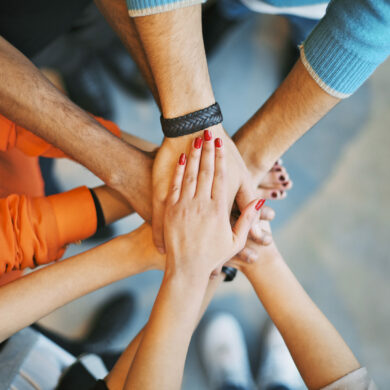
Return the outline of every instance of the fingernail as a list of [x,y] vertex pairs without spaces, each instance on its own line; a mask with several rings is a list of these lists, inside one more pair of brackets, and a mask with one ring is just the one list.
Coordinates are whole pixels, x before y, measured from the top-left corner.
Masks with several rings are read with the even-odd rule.
[[222,139],[220,138],[216,138],[215,141],[215,147],[220,148],[222,147]]
[[281,172],[282,170],[282,169],[278,167],[279,168],[275,168],[275,172]]
[[195,139],[194,146],[196,149],[200,149],[202,145],[203,140],[202,139],[201,137],[198,137]]
[[255,208],[258,212],[263,205],[264,205],[265,201],[265,199],[260,199],[255,206]]
[[279,175],[279,180],[283,182],[285,181],[285,177],[286,176],[282,175],[280,177]]
[[290,182],[286,182],[282,184],[284,187],[287,187],[289,183]]
[[276,198],[278,196],[277,192],[272,192],[271,195],[272,198]]
[[186,156],[183,152],[180,156],[179,160],[179,164],[181,165],[185,165],[186,160]]
[[210,141],[212,139],[212,135],[211,131],[207,130],[205,130],[204,133],[204,138],[206,141]]
[[284,193],[284,191],[282,189],[280,192],[280,195],[283,195]]

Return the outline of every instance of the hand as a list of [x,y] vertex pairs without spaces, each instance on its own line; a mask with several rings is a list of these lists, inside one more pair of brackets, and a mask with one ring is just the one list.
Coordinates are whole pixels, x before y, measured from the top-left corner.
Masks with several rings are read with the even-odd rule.
[[[260,266],[265,262],[270,261],[281,256],[278,250],[274,241],[269,245],[265,246],[260,244],[249,238],[248,239],[244,248],[235,256],[229,261],[225,265],[233,267],[241,271],[246,274],[251,271],[254,267]],[[263,223],[263,227],[270,235],[271,233],[270,222],[264,221]]]
[[[177,138],[166,138],[158,152],[153,167],[153,213],[152,222],[154,243],[160,252],[165,252],[163,222],[165,206],[169,186],[173,173],[175,165],[175,161],[180,152],[188,153],[195,138],[201,136],[201,131],[190,135]],[[226,166],[229,173],[227,182],[228,188],[228,195],[226,207],[230,211],[235,198],[239,209],[241,212],[249,202],[255,199],[255,190],[252,183],[251,177],[236,147],[220,125],[210,128],[211,137],[214,136],[222,139],[226,153]],[[262,229],[252,229],[251,233],[255,239],[261,240]]]
[[164,222],[164,235],[167,252],[166,273],[183,273],[193,278],[200,276],[209,276],[214,269],[219,267],[243,248],[249,231],[252,225],[259,216],[260,209],[263,204],[264,200],[250,202],[244,209],[233,228],[230,223],[229,194],[229,184],[227,174],[227,161],[222,139],[218,138],[213,142],[206,134],[204,141],[199,137],[194,140],[187,163],[186,156],[183,152],[177,164],[167,200]]

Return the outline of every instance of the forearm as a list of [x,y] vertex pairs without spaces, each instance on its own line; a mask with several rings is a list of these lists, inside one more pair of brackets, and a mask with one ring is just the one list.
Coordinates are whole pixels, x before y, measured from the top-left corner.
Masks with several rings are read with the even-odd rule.
[[[112,390],[122,390],[124,386],[129,370],[132,364],[140,343],[145,333],[145,328],[143,328],[131,342],[118,360],[114,367],[105,380],[108,387]],[[221,273],[214,279],[210,280],[199,312],[197,323],[199,323],[211,300],[214,295],[217,288],[221,283],[225,277],[225,273]]]
[[144,271],[156,267],[159,256],[156,250],[156,264],[153,263],[154,259],[150,251],[151,237],[150,227],[145,225],[126,236],[119,237],[105,244],[61,262],[41,269],[19,279],[0,288],[0,316],[2,320],[0,324],[0,340],[4,340],[9,336],[69,302],[113,282]]
[[185,280],[173,277],[168,277],[165,273],[165,277],[157,297],[148,323],[125,384],[125,389],[140,389],[144,390],[160,388],[172,390],[179,389],[181,384],[186,354],[197,320],[207,285],[207,279],[201,281]]
[[160,99],[162,112],[165,118],[171,118],[186,114],[207,107],[215,102],[208,71],[202,36],[201,17],[201,4],[154,15],[133,18],[135,24],[154,78]]
[[[151,182],[151,178],[140,176],[137,172],[150,164],[146,155],[112,135],[90,116],[74,104],[54,87],[48,81],[34,65],[16,49],[2,38],[0,38],[1,83],[2,87],[0,93],[0,112],[10,119],[62,150],[69,156],[84,165],[109,185],[121,192],[133,205],[144,218],[151,219],[146,206],[151,201],[147,194],[146,188]],[[124,169],[129,166],[133,169]]]
[[254,287],[259,298],[273,321],[281,333],[300,372],[306,384],[310,389],[321,388],[358,368],[359,364],[351,351],[337,331],[317,307],[303,289],[281,257],[276,249],[274,255],[264,258],[255,265],[247,267],[245,273]]
[[338,103],[339,99],[333,97],[321,89],[308,73],[299,59],[293,69],[281,85],[269,99],[239,131],[233,137],[237,147],[252,174],[257,181],[269,170],[277,159],[294,143]]

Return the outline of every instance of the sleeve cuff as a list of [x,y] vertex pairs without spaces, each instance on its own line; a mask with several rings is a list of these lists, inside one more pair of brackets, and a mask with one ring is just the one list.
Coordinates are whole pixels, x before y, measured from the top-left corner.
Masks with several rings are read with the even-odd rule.
[[206,2],[208,0],[127,0],[128,11],[130,17],[146,16],[166,12],[199,4]]
[[324,18],[316,27],[306,40],[300,47],[301,60],[308,72],[323,90],[335,97],[342,99],[350,96],[367,80],[381,62],[374,61],[370,62],[358,56],[357,54],[346,48],[333,36],[328,22]]
[[376,386],[370,377],[366,368],[362,366],[362,368],[356,370],[350,373],[331,384],[324,387],[320,390],[340,390],[344,389],[365,390],[377,390]]
[[59,239],[59,247],[62,247],[70,243],[86,239],[96,232],[97,224],[97,220],[96,211],[91,193],[87,187],[80,187],[73,190],[66,192],[50,196],[47,198],[51,203],[57,223]]

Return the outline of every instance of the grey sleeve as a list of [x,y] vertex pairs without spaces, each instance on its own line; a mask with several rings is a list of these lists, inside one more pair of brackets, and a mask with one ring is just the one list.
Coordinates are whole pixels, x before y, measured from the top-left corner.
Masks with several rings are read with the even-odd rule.
[[352,372],[332,383],[328,385],[320,390],[377,390],[377,388],[373,381],[370,377],[366,368],[364,367]]

